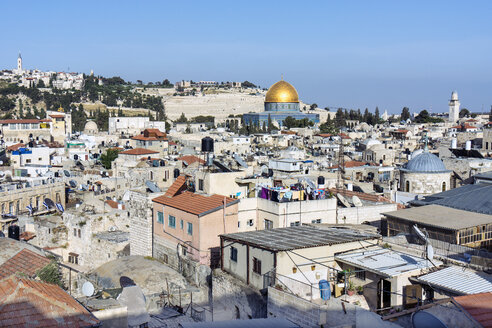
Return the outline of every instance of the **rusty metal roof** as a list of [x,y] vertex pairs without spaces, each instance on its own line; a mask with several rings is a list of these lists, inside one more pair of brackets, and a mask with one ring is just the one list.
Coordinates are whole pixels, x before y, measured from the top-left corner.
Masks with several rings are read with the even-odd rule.
[[454,300],[463,308],[479,323],[485,328],[492,327],[492,292],[486,292],[477,294],[454,297]]

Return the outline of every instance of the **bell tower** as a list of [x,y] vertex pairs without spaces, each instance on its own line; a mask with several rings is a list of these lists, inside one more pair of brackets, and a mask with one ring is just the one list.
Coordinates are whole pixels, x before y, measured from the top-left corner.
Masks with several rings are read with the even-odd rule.
[[22,71],[22,59],[20,51],[18,56],[17,63],[17,69],[18,73],[22,73],[23,69]]

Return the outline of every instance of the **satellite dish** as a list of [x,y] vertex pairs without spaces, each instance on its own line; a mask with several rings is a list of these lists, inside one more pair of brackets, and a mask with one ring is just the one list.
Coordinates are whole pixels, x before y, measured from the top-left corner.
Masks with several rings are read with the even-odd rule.
[[95,290],[93,285],[92,283],[87,281],[87,282],[84,283],[82,287],[82,293],[87,297],[89,297],[93,295]]
[[339,193],[336,194],[338,195],[336,195],[338,199],[342,204],[344,206],[348,208],[352,207],[351,206],[350,203],[346,200],[344,196]]
[[77,186],[77,185],[76,181],[72,180],[71,181],[70,179],[69,184],[72,188],[76,188]]
[[359,198],[358,196],[354,195],[352,197],[352,202],[354,205],[354,206],[358,207],[362,207],[363,205],[363,204]]
[[418,311],[413,313],[411,318],[412,322],[414,328],[447,328],[447,326],[439,319],[430,313],[428,312],[422,311]]
[[414,225],[413,228],[414,232],[416,233],[418,237],[422,239],[423,241],[427,242],[427,238],[425,234],[416,226],[418,225]]
[[117,227],[115,226],[111,226],[108,230],[111,232],[115,232],[117,229]]
[[71,176],[69,171],[67,170],[63,170],[63,172],[66,177],[70,177]]
[[428,244],[430,245],[427,245],[426,251],[427,259],[430,261],[432,261],[434,256],[434,251],[432,245]]

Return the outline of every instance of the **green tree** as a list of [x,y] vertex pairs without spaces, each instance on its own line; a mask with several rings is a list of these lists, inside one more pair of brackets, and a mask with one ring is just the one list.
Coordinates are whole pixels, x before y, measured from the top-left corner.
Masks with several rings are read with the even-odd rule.
[[410,117],[410,112],[408,107],[403,107],[400,117],[401,120],[404,121],[408,120]]
[[470,111],[466,108],[462,108],[464,109],[461,109],[459,113],[459,117],[462,118],[470,115]]
[[335,127],[339,128],[345,126],[344,112],[342,108],[338,108],[338,109],[335,116],[335,124],[334,122]]
[[58,265],[56,261],[53,260],[47,265],[36,272],[37,277],[43,281],[48,283],[55,284],[63,288],[64,287],[62,277],[62,275]]
[[376,107],[374,115],[374,120],[375,124],[379,124],[381,119],[380,118],[379,108],[377,107]]
[[176,120],[176,123],[187,123],[188,121],[188,120],[184,114],[183,112],[180,117]]
[[105,169],[111,169],[112,162],[118,157],[119,151],[116,149],[107,149],[105,153],[104,153],[100,156],[100,160],[102,164]]
[[492,122],[492,105],[490,110],[489,117],[489,122]]
[[[268,114],[267,128],[267,132],[270,133],[274,128],[271,116],[271,114]],[[492,114],[492,110],[491,108],[491,112]]]
[[40,79],[37,85],[38,88],[44,88],[46,87],[44,81],[41,79]]

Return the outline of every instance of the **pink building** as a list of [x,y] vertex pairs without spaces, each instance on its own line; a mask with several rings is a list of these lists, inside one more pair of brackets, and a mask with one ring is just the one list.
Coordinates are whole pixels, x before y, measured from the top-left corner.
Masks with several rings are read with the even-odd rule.
[[171,186],[166,194],[153,199],[153,253],[155,257],[171,264],[176,258],[184,257],[209,266],[216,267],[220,260],[220,234],[237,232],[238,222],[238,206],[239,200],[219,195],[207,195],[199,194],[188,191],[181,192],[185,183],[185,179],[183,175]]

